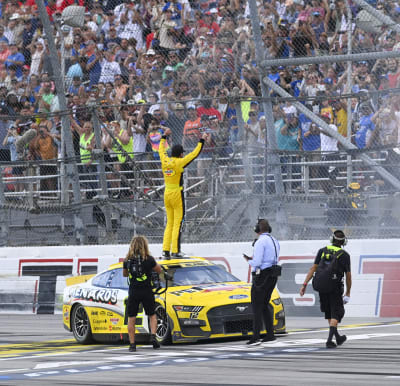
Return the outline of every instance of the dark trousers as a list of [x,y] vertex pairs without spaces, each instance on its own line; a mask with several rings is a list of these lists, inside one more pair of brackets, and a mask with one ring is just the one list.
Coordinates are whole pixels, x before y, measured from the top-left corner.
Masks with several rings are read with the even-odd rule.
[[251,301],[253,313],[253,339],[260,339],[260,332],[263,326],[263,321],[267,332],[267,336],[271,338],[274,334],[273,329],[273,309],[269,304],[272,294],[277,282],[277,277],[269,276],[269,272],[265,270],[258,275],[253,277],[253,282],[251,290]]

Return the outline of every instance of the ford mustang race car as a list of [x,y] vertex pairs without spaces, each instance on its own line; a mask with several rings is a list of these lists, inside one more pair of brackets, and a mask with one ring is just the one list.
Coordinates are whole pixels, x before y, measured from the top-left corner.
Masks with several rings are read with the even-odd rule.
[[[157,338],[163,344],[193,341],[214,338],[246,336],[252,334],[252,309],[250,301],[250,291],[251,285],[236,278],[222,267],[202,258],[187,258],[159,261],[164,271],[160,274],[159,287],[156,292]],[[128,294],[128,283],[122,272],[122,263],[117,263],[97,275],[81,276],[67,278],[67,286],[64,291],[63,304],[63,322],[66,329],[72,332],[76,340],[83,345],[94,341],[128,341],[126,306]],[[285,315],[283,305],[277,291],[273,291],[270,304],[274,311],[274,333],[285,333]],[[136,339],[138,343],[147,341],[149,337],[149,320],[141,309],[136,320]]]

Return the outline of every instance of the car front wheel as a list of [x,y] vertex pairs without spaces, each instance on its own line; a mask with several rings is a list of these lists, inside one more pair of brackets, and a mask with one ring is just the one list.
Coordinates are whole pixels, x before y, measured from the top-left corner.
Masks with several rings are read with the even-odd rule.
[[80,304],[73,308],[71,320],[72,331],[75,338],[78,343],[83,344],[88,344],[93,342],[92,332],[89,319],[86,311],[84,307]]
[[157,318],[157,325],[156,336],[158,341],[162,344],[171,344],[172,340],[171,337],[171,329],[168,315],[164,307],[159,304],[156,304],[156,308],[155,310]]

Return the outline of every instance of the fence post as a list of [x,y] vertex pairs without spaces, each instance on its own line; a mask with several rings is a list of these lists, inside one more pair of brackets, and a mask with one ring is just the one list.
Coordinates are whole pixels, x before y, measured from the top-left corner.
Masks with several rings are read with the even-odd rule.
[[101,134],[100,123],[98,115],[95,107],[92,107],[92,118],[93,126],[95,137],[95,142],[96,148],[94,152],[96,153],[96,159],[99,164],[99,176],[101,192],[100,199],[105,200],[104,209],[105,223],[107,238],[108,239],[110,238],[112,229],[111,218],[111,209],[108,200],[107,181],[105,171],[105,167],[104,154],[102,149],[101,138]]
[[[268,183],[268,165],[273,172],[275,187],[275,193],[278,201],[282,199],[284,192],[279,155],[274,151],[277,149],[274,119],[272,104],[271,100],[269,99],[270,93],[269,87],[263,82],[263,72],[262,63],[263,59],[262,54],[264,52],[269,56],[268,49],[263,45],[261,37],[260,21],[259,19],[256,0],[249,0],[248,3],[249,4],[250,16],[255,46],[255,53],[257,65],[259,72],[260,83],[263,100],[263,105],[266,121],[266,140],[264,158],[267,183]],[[288,234],[287,223],[288,225],[287,214],[281,202],[277,207],[276,215],[279,226],[281,237],[286,238]]]
[[65,91],[60,68],[60,64],[58,58],[58,52],[55,45],[53,32],[46,9],[44,4],[44,0],[38,0],[36,3],[38,7],[39,14],[48,43],[50,54],[51,65],[54,73],[54,80],[61,113],[61,117],[63,138],[65,143],[61,145],[66,147],[66,154],[68,158],[68,162],[66,162],[67,176],[70,180],[72,184],[73,194],[73,199],[75,208],[74,215],[74,227],[76,243],[84,244],[86,240],[86,232],[82,221],[81,204],[81,196],[78,170],[76,162],[72,139],[71,128],[65,94]]
[[8,220],[7,222],[6,215],[7,211],[4,207],[5,203],[4,189],[3,174],[3,170],[0,166],[0,247],[8,246],[7,245],[8,243],[9,233]]
[[241,100],[239,96],[235,94],[235,107],[238,126],[239,133],[239,137],[241,141],[242,147],[241,145],[243,165],[245,176],[245,180],[246,186],[244,190],[248,193],[253,192],[253,176],[249,159],[249,153],[248,144],[245,140],[246,137],[244,123],[241,106]]
[[[347,18],[347,29],[348,41],[347,54],[352,54],[352,13],[350,5],[349,0],[346,0]],[[350,141],[352,132],[352,115],[351,98],[347,98],[347,137]],[[348,60],[347,65],[347,92],[351,94],[352,86],[352,62]],[[352,174],[353,170],[352,165],[352,158],[351,154],[347,154],[347,186],[349,186],[352,181]]]

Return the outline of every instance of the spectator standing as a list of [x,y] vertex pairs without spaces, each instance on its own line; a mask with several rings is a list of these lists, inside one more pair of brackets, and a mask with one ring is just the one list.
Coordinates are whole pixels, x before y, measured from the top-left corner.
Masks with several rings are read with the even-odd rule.
[[359,149],[366,149],[370,148],[376,144],[375,142],[377,137],[377,132],[376,127],[372,120],[373,113],[370,107],[366,104],[360,107],[360,118],[358,124],[358,128],[355,135],[355,143]]
[[107,50],[104,54],[104,58],[101,63],[101,73],[99,81],[101,83],[113,82],[116,75],[121,75],[121,71],[120,66],[113,58],[112,52],[108,51]]
[[93,179],[97,179],[97,166],[92,164],[92,152],[95,147],[95,137],[93,127],[91,121],[85,121],[82,127],[75,122],[75,120],[71,119],[71,124],[74,131],[78,133],[79,137],[79,143],[80,157],[81,165],[79,165],[80,173],[80,179],[83,181],[89,181],[82,184],[86,190],[86,198],[89,199],[93,198],[97,195],[96,190],[97,186],[97,182],[93,182]]
[[[38,135],[30,142],[29,147],[29,151],[31,155],[32,159],[36,160],[49,161],[53,161],[52,164],[45,164],[47,163],[40,164],[40,176],[53,175],[57,175],[57,166],[53,164],[56,162],[57,156],[57,148],[51,135],[50,134],[46,125],[40,124],[38,130]],[[55,191],[57,186],[57,177],[50,177],[52,178],[40,179],[40,191]]]
[[185,123],[183,131],[183,146],[185,149],[192,150],[196,145],[201,136],[200,130],[201,124],[201,118],[197,117],[196,110],[194,106],[190,106],[187,110],[188,118]]
[[4,64],[7,70],[8,70],[10,66],[15,66],[16,68],[16,76],[19,80],[22,76],[22,67],[25,63],[25,59],[22,53],[19,52],[19,48],[17,47],[15,43],[10,43],[9,47],[10,51],[10,54]]

